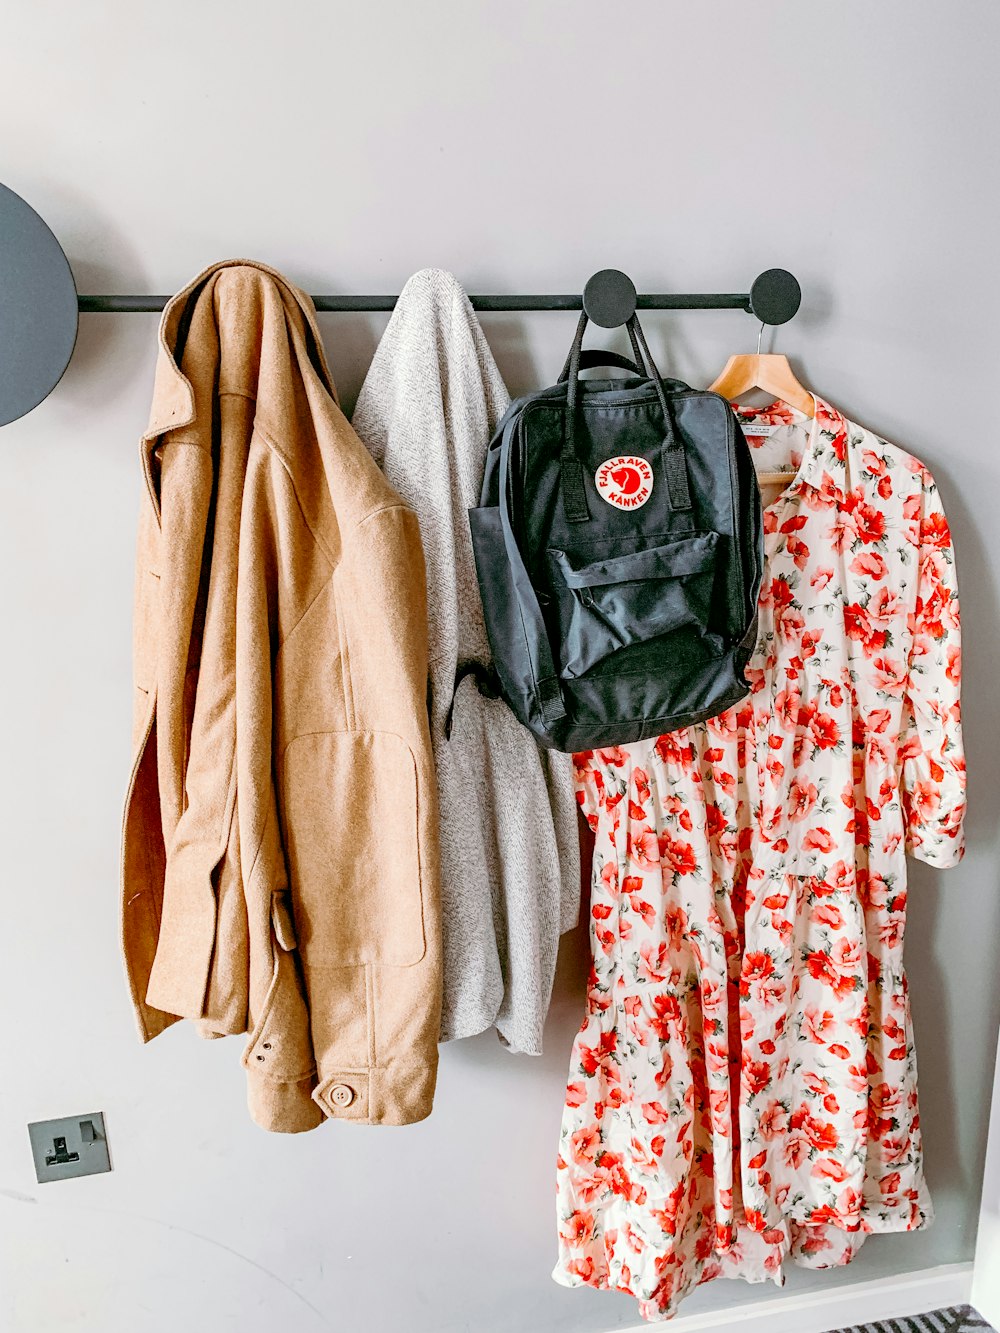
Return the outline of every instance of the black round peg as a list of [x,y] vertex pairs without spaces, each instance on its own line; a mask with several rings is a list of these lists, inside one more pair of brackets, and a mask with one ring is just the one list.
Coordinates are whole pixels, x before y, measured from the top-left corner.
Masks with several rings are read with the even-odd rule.
[[595,273],[588,281],[583,292],[583,307],[590,321],[602,327],[615,328],[624,324],[635,314],[637,298],[636,288],[628,276],[619,270],[606,269]]
[[76,340],[78,323],[78,297],[70,266],[56,238],[40,216],[17,194],[0,184],[0,425],[5,425],[26,414],[43,401],[60,380],[70,360]]
[[801,303],[801,288],[795,277],[788,271],[776,267],[761,273],[754,281],[750,290],[750,311],[764,324],[779,325],[789,321],[797,312]]

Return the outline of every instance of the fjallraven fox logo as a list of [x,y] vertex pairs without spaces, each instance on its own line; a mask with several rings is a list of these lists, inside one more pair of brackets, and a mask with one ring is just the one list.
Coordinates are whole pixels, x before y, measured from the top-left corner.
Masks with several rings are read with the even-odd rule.
[[624,510],[631,510],[643,506],[651,495],[653,483],[652,468],[644,457],[620,456],[606,460],[597,470],[595,477],[598,492],[607,503]]

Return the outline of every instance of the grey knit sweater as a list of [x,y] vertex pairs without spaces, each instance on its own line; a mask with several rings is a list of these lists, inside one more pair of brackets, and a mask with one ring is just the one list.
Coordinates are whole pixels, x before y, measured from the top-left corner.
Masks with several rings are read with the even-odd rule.
[[427,566],[430,642],[431,724],[440,798],[444,977],[443,1040],[470,1036],[494,1025],[511,1050],[538,1054],[552,986],[559,935],[576,924],[579,911],[579,853],[570,757],[541,750],[502,701],[485,698],[468,675],[456,690],[450,740],[444,731],[459,662],[491,663],[466,512],[479,502],[488,441],[510,398],[465,292],[451,274],[434,269],[418,272],[406,284],[371,364],[353,415],[353,426],[391,483],[418,515]]

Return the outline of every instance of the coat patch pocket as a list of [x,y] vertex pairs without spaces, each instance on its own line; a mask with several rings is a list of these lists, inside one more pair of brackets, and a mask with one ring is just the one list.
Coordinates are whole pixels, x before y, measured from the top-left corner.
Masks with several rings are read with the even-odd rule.
[[282,802],[296,934],[303,959],[311,967],[333,967],[372,964],[407,967],[424,957],[425,947],[417,824],[417,782],[415,760],[407,743],[392,732],[317,732],[291,740],[284,753]]
[[[583,555],[550,548],[548,552],[549,569],[558,612],[564,676],[576,679],[615,651],[686,626],[700,630],[709,622],[716,565],[717,532],[706,532],[659,539],[660,545],[622,551],[622,543],[607,543],[607,552],[595,559],[595,548]],[[721,654],[723,646],[721,637],[713,648]],[[709,642],[718,637],[704,632],[703,637]]]

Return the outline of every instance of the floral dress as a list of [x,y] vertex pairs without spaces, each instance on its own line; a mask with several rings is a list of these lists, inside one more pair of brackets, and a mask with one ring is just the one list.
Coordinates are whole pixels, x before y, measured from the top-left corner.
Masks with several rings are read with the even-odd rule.
[[949,531],[933,479],[922,464],[818,400],[813,421],[784,406],[738,410],[759,468],[797,467],[796,479],[764,510],[766,561],[757,649],[747,670],[751,697],[714,720],[651,741],[575,755],[578,800],[596,836],[591,902],[592,965],[586,1018],[574,1044],[558,1160],[559,1282],[619,1289],[638,1297],[645,1318],[666,1318],[692,1286],[720,1275],[779,1281],[786,1255],[811,1268],[847,1263],[869,1233],[917,1229],[932,1218],[922,1168],[915,1060],[902,952],[906,899],[906,853],[942,868],[961,858],[965,776],[959,713],[960,649],[955,567]]

